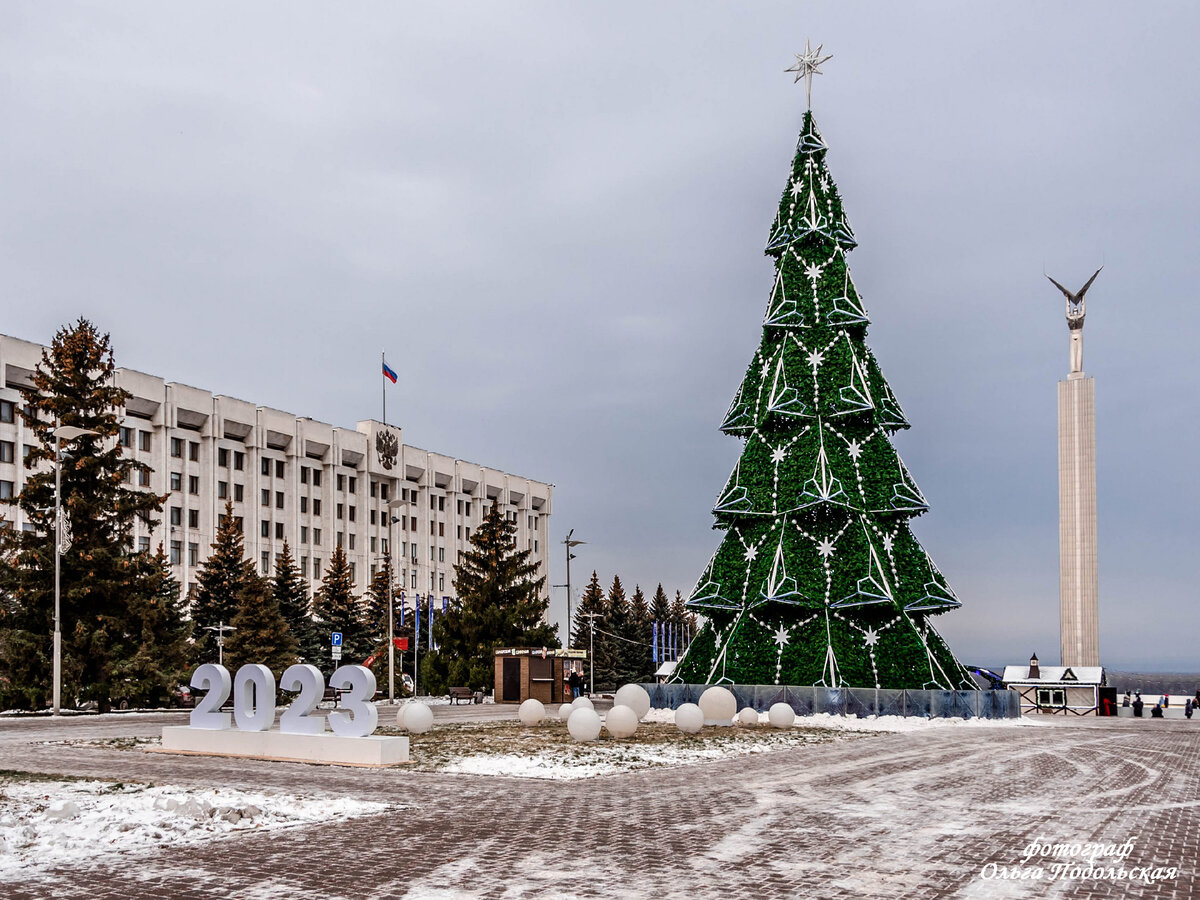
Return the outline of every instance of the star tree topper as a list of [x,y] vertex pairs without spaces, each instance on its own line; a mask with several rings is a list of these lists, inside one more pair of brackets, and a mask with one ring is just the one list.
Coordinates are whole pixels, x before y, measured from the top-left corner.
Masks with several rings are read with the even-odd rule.
[[832,55],[821,56],[823,45],[819,45],[814,51],[810,46],[810,42],[807,38],[804,54],[796,54],[796,64],[784,71],[797,73],[793,83],[797,83],[803,78],[806,82],[807,105],[811,108],[811,93],[812,75],[817,74],[824,74],[819,70],[820,65],[832,58]]

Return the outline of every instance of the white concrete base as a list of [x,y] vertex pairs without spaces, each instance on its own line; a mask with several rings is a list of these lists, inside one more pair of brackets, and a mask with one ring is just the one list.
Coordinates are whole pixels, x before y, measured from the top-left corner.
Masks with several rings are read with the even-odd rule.
[[262,759],[362,766],[386,766],[409,762],[409,741],[407,737],[397,736],[343,737],[329,733],[309,735],[283,733],[278,731],[251,732],[234,729],[204,729],[187,726],[168,726],[163,728],[161,751]]

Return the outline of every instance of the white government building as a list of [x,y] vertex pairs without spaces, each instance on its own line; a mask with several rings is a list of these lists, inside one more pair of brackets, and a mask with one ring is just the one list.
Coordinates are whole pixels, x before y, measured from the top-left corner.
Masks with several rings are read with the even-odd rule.
[[[124,368],[116,369],[116,383],[132,394],[124,411],[119,439],[127,452],[153,470],[133,486],[169,495],[156,529],[138,522],[134,539],[138,548],[153,550],[162,542],[185,596],[210,550],[227,498],[244,529],[246,552],[264,574],[271,574],[286,538],[303,575],[314,591],[335,546],[344,547],[359,591],[364,591],[390,545],[396,552],[397,581],[411,607],[413,595],[443,597],[453,595],[453,566],[493,500],[517,527],[517,546],[531,550],[541,576],[548,575],[547,551],[552,485],[403,444],[402,429],[373,420],[359,421],[355,429],[338,427]],[[0,334],[0,497],[16,495],[22,488],[24,447],[34,442],[16,411],[20,404],[19,386],[26,385],[45,348],[41,345]],[[0,511],[15,528],[29,527],[17,506],[3,506]]]

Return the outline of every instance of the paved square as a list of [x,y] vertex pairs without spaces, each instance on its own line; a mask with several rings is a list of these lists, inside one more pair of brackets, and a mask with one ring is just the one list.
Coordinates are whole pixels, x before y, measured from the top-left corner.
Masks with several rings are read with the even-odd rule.
[[[27,882],[0,883],[0,897],[123,898],[251,897],[616,898],[855,898],[1192,897],[1200,895],[1195,866],[1200,849],[1200,725],[1184,720],[1045,720],[1042,727],[949,727],[798,748],[670,770],[648,770],[594,779],[557,782],[185,757],[45,742],[159,734],[162,725],[185,723],[182,713],[66,719],[0,719],[0,768],[120,780],[341,795],[405,807],[386,814],[123,856],[53,870]],[[978,876],[985,863],[1019,866],[1023,847],[1036,841],[1134,843],[1127,866],[1175,866],[1179,876],[1153,885],[1102,881],[984,881]],[[445,709],[439,715],[460,718],[468,714]]]

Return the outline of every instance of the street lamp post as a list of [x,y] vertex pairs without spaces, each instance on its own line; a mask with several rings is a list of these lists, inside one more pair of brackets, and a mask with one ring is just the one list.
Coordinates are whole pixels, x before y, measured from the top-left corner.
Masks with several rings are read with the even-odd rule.
[[570,643],[570,633],[572,622],[572,613],[571,608],[572,602],[570,568],[570,563],[572,559],[576,558],[571,549],[587,542],[572,539],[574,529],[571,529],[563,542],[566,547],[566,572],[567,604],[567,625],[568,647]]
[[395,684],[394,669],[395,665],[394,644],[394,620],[393,585],[394,571],[391,560],[394,556],[392,534],[392,526],[399,520],[393,513],[394,509],[406,503],[399,499],[388,502],[387,542],[388,546],[386,567],[388,571],[387,599],[388,609],[388,664],[389,704],[395,704]]
[[602,614],[595,612],[581,614],[589,618],[589,650],[590,672],[590,685],[589,694],[595,695],[594,682],[594,619]]
[[223,666],[223,647],[225,640],[225,632],[232,632],[237,628],[231,625],[225,625],[222,620],[217,626],[205,626],[204,630],[212,631],[216,633],[216,641],[218,648],[219,659],[218,664]]
[[61,703],[61,555],[66,549],[63,538],[65,534],[61,496],[61,462],[63,441],[73,441],[85,435],[97,435],[96,431],[75,426],[59,426],[54,431],[55,492],[54,549],[54,609],[52,715],[60,715]]

